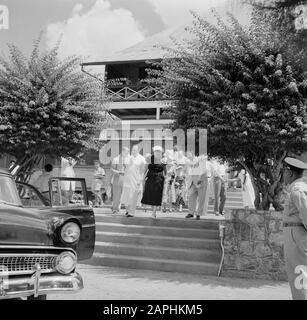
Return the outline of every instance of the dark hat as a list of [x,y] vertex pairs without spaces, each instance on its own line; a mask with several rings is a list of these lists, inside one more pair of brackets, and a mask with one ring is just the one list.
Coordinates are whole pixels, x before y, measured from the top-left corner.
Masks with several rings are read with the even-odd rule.
[[293,167],[298,168],[303,170],[307,170],[307,163],[304,162],[295,158],[287,157],[286,157],[284,161],[289,165]]

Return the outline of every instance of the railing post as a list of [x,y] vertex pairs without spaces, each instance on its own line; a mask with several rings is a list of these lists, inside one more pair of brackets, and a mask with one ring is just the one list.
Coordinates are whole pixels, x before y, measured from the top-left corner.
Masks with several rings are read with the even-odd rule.
[[157,107],[156,110],[156,120],[160,120],[160,107]]

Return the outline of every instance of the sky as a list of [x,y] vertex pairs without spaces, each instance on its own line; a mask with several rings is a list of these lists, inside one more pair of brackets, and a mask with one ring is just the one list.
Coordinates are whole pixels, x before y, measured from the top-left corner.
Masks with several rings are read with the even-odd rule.
[[0,4],[9,7],[9,30],[0,29],[0,54],[7,55],[7,43],[12,43],[18,46],[25,54],[29,55],[34,40],[43,32],[42,49],[50,48],[61,38],[60,56],[64,57],[73,54],[81,55],[87,59],[98,59],[133,45],[152,35],[168,28],[182,25],[191,20],[190,9],[200,13],[207,12],[211,7],[222,6],[227,0],[0,0]]

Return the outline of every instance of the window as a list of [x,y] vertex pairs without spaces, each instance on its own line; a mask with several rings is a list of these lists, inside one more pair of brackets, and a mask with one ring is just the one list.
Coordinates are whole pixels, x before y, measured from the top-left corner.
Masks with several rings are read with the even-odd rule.
[[84,181],[76,179],[70,178],[52,178],[51,181],[52,192],[51,193],[51,205],[56,207],[61,206],[82,206],[87,205],[87,199],[85,185]]
[[15,182],[11,177],[7,176],[0,176],[0,202],[8,204],[20,206],[21,202],[18,194]]
[[[41,197],[38,193],[32,186],[23,184],[17,182],[17,187],[18,191],[23,207],[42,207],[46,206]],[[47,197],[46,198],[46,203],[50,203],[49,197],[49,193],[43,196]]]

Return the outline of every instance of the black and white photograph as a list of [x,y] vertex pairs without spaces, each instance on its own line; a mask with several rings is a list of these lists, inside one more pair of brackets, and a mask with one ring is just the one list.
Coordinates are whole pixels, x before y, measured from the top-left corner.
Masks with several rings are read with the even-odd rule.
[[232,306],[225,301],[270,300],[307,300],[307,0],[0,0],[0,306],[15,300],[47,300],[81,308],[77,301],[96,300],[97,319],[148,318],[155,319],[203,318],[212,301],[223,300],[225,304],[214,305],[212,314],[239,311],[239,303]]

